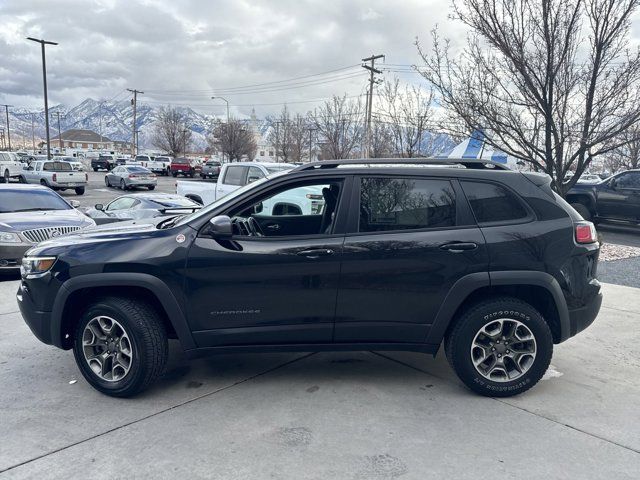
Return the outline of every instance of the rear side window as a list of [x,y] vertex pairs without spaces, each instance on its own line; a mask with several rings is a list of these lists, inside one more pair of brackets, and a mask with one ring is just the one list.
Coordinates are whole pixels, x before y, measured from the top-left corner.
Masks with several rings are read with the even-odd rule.
[[234,185],[239,186],[243,185],[246,171],[247,167],[239,166],[231,166],[227,168],[227,170],[223,183],[229,185]]
[[456,212],[455,193],[449,180],[408,178],[362,178],[360,192],[360,209],[359,232],[370,232],[448,227],[455,226],[456,220]]
[[462,181],[461,184],[471,206],[473,212],[478,223],[506,222],[510,222],[527,219],[529,214],[518,197],[505,188],[499,185],[491,183]]

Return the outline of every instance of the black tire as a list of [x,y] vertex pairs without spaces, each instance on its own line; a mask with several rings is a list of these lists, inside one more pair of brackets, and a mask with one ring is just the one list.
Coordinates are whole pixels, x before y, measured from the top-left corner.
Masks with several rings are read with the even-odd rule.
[[175,179],[177,177],[177,173],[173,172],[175,173],[172,173],[172,175]]
[[153,185],[149,185],[148,187],[148,191],[149,189],[150,191],[155,189],[155,186]]
[[40,181],[40,185],[47,187],[49,187],[49,186],[46,181],[47,180],[41,179]]
[[3,175],[3,178],[4,182],[2,183],[7,183],[7,185],[10,181],[10,174],[8,170],[9,169],[6,169]]
[[105,176],[105,186],[109,188],[111,187],[111,184],[107,176]]
[[592,214],[588,207],[583,204],[579,203],[572,203],[571,206],[582,216],[584,220],[589,221],[592,219]]
[[98,171],[98,168],[93,168],[93,171],[96,172]]
[[126,191],[127,189],[126,182],[122,178],[120,182],[120,187],[119,187],[122,191]]
[[19,178],[19,183],[24,184],[28,183],[27,182],[25,177],[21,175]]
[[[445,340],[445,350],[448,361],[458,376],[466,386],[475,392],[485,396],[496,397],[508,397],[522,393],[534,386],[542,378],[550,363],[553,351],[553,338],[549,326],[540,313],[530,305],[518,299],[510,297],[497,297],[477,304],[466,310],[456,321],[453,327],[447,334]],[[488,379],[477,370],[472,361],[471,348],[475,337],[481,328],[493,319],[497,320],[503,318],[517,320],[529,329],[535,339],[536,351],[535,358],[529,367],[521,376],[510,381],[496,381]]]
[[200,176],[203,180],[207,178],[207,175],[204,174],[200,174]]
[[78,187],[74,189],[76,190],[75,191],[76,195],[84,195],[85,191],[85,187]]
[[[168,357],[168,343],[166,330],[156,310],[150,305],[144,302],[127,298],[115,297],[107,297],[89,306],[82,316],[75,330],[73,349],[76,362],[82,374],[91,386],[102,393],[116,397],[130,397],[144,390],[160,377],[164,371]],[[102,378],[90,368],[83,351],[83,332],[88,323],[94,318],[100,316],[105,316],[115,319],[124,329],[131,342],[133,354],[129,370],[120,380],[109,381]]]
[[194,178],[195,174],[195,172],[192,168],[192,170],[190,170],[189,175],[190,178]]

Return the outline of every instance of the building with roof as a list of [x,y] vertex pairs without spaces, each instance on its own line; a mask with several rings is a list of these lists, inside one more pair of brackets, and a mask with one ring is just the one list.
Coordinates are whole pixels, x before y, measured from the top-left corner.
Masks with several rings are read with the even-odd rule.
[[128,152],[131,148],[131,142],[115,141],[105,136],[88,129],[69,129],[55,136],[50,139],[52,151],[59,153],[72,151],[79,152],[101,151]]

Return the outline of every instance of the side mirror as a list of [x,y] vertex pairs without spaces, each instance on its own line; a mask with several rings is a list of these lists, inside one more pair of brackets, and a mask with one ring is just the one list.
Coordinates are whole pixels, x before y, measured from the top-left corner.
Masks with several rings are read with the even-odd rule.
[[615,189],[616,189],[617,184],[617,180],[616,178],[612,178],[609,183],[610,188]]
[[76,208],[80,207],[80,202],[77,200],[70,200],[69,203],[73,208]]
[[103,211],[104,209],[104,205],[102,204],[95,204],[94,208],[99,211]]
[[253,214],[258,214],[262,212],[263,210],[263,203],[261,202],[253,206]]
[[231,220],[229,216],[223,215],[213,217],[213,218],[209,220],[209,228],[211,236],[215,238],[220,238],[227,239],[232,237],[233,233],[233,228]]

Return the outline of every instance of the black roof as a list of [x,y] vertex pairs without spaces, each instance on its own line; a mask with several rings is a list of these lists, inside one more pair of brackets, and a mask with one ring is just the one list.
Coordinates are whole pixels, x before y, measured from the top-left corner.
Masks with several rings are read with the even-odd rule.
[[481,170],[505,170],[510,171],[510,169],[503,164],[487,160],[469,159],[446,159],[424,158],[378,158],[372,159],[365,158],[361,159],[348,159],[326,160],[312,162],[296,167],[291,171],[306,171],[320,169],[330,169],[342,166],[355,167],[365,167],[406,166],[423,166],[452,168],[456,166],[468,169]]

